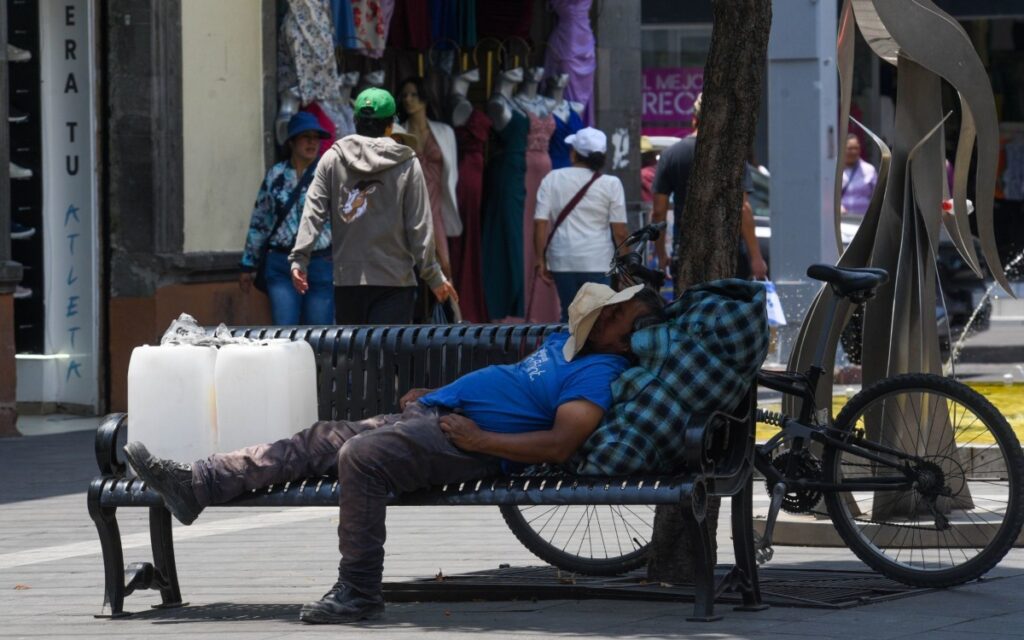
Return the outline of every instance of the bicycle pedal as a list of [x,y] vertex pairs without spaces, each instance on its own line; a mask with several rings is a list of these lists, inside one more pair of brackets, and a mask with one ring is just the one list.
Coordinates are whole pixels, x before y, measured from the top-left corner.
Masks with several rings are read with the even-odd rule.
[[759,566],[766,564],[772,560],[774,553],[774,549],[770,546],[765,548],[759,548],[755,549],[755,557],[756,561]]

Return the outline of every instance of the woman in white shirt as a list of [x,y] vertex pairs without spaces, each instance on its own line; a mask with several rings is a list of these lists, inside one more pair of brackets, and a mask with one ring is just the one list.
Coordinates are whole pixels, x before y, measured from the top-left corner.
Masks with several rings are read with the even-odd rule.
[[[628,235],[623,185],[616,176],[598,175],[606,160],[607,136],[599,130],[587,127],[564,139],[570,146],[571,166],[555,170],[545,176],[539,187],[534,217],[535,267],[537,276],[555,285],[560,299],[562,322],[568,319],[568,306],[581,286],[587,282],[610,284],[606,274],[615,249]],[[560,213],[585,186],[586,191],[576,206],[571,209],[561,224],[557,225]]]

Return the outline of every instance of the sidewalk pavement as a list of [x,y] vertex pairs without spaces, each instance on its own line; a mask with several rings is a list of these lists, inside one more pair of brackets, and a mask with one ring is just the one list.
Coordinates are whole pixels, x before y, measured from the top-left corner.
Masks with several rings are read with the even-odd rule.
[[[970,637],[999,638],[1024,637],[1024,550],[1014,550],[987,580],[966,586],[845,610],[776,607],[760,613],[740,613],[723,604],[718,610],[726,619],[711,624],[686,622],[690,603],[586,600],[390,604],[384,620],[354,626],[308,627],[296,621],[300,604],[319,598],[335,579],[337,512],[331,509],[210,509],[191,527],[174,526],[181,588],[191,606],[119,620],[93,619],[102,607],[103,572],[96,533],[86,512],[85,489],[95,473],[90,430],[0,440],[0,568],[0,636],[7,638],[154,638],[161,637],[272,638],[367,637],[390,638],[477,636],[492,638],[809,638],[917,638],[935,640]],[[395,581],[492,569],[504,562],[516,567],[540,563],[510,535],[496,508],[393,508],[390,513],[385,580]],[[779,548],[769,567],[863,570],[863,566],[845,549]],[[121,509],[118,514],[126,546],[126,562],[149,560],[145,509]],[[126,610],[143,613],[160,600],[155,592],[147,591],[128,596]],[[724,514],[720,537],[721,561],[729,561],[728,521]],[[766,497],[758,496],[759,509],[766,506]]]

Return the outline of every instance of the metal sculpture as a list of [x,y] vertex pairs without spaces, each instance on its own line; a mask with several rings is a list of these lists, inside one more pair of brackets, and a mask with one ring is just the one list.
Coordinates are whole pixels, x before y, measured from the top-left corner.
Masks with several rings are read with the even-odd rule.
[[[888,270],[892,278],[865,307],[863,331],[863,384],[906,372],[942,373],[935,317],[936,293],[935,257],[942,223],[964,260],[980,278],[983,272],[971,238],[966,205],[967,184],[974,143],[978,146],[975,181],[975,214],[983,258],[996,281],[1010,291],[995,244],[993,213],[998,144],[998,119],[987,73],[963,27],[928,0],[845,0],[841,10],[837,43],[837,68],[840,74],[840,142],[846,139],[851,103],[855,29],[859,29],[869,46],[882,60],[897,67],[897,96],[893,150],[866,127],[862,127],[881,151],[879,179],[869,207],[850,246],[843,252],[840,236],[841,156],[836,169],[835,224],[841,267],[880,267]],[[824,382],[818,389],[818,407],[830,407],[835,350],[842,330],[853,310],[842,299],[835,324],[828,323],[827,311],[835,299],[828,287],[823,287],[808,310],[789,360],[789,370],[806,370],[814,357],[813,348],[822,332],[829,333]],[[938,134],[946,117],[941,110],[941,80],[946,80],[958,93],[962,112],[952,195],[955,214],[943,213],[941,205],[946,192],[944,137]]]

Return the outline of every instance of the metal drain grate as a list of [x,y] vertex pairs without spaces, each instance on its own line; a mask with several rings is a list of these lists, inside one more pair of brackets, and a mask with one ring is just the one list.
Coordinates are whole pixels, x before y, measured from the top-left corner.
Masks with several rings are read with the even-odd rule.
[[[507,568],[404,582],[392,582],[384,584],[385,598],[391,602],[434,601],[589,599],[617,599],[685,601],[693,601],[693,585],[665,586],[645,581],[643,569],[618,577],[598,577],[567,573],[546,566],[537,567]],[[762,599],[765,603],[778,606],[840,609],[927,593],[934,590],[908,586],[867,571],[772,569],[760,569]],[[718,601],[724,604],[742,602],[738,594],[726,593]],[[730,567],[720,566],[716,573],[720,579]]]

